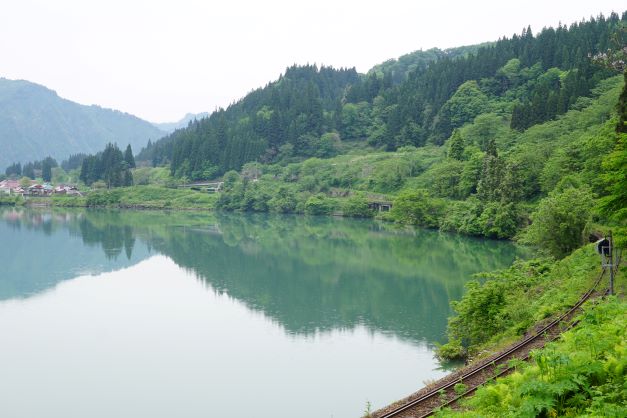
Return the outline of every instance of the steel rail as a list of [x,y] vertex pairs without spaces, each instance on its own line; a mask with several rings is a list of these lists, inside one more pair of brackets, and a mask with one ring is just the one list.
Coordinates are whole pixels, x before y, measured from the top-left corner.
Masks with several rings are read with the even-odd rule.
[[[447,407],[452,405],[461,399],[475,392],[481,385],[481,384],[476,385],[465,392],[439,406],[438,408],[442,408]],[[547,342],[551,342],[556,340],[564,332],[568,331],[576,326],[581,320],[576,320],[569,324],[567,328],[562,332],[558,333],[550,338]],[[505,375],[515,369],[515,366],[508,366],[507,368],[501,371],[490,378],[486,381],[493,380],[500,377]],[[437,411],[433,410],[426,414],[421,415],[420,418],[429,417]],[[519,359],[524,361],[528,360],[531,354],[531,351]],[[604,293],[604,297],[610,294],[610,289],[608,288]],[[493,363],[489,363],[490,365]]]
[[[605,274],[605,268],[603,268],[599,276],[592,287],[567,311],[557,318],[545,326],[535,334],[524,339],[490,361],[470,371],[454,381],[435,387],[427,393],[392,410],[381,415],[377,415],[377,418],[391,418],[416,407],[422,403],[439,395],[444,391],[451,389],[457,384],[462,382],[494,366],[499,362],[501,362],[540,337],[545,337],[548,331],[554,328],[578,309],[586,302],[593,293]],[[475,391],[479,385],[477,385],[465,393],[432,409],[428,413],[418,416],[421,418],[429,416],[433,414],[435,409],[450,405],[465,396]],[[490,378],[497,377],[511,370],[511,367]],[[523,360],[527,359],[529,354],[526,354]],[[557,338],[560,334],[559,332],[553,339]]]

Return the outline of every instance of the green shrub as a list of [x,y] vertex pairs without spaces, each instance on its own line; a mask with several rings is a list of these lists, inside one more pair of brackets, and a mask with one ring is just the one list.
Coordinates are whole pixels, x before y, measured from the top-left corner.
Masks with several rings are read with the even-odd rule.
[[467,354],[466,349],[462,346],[461,339],[453,339],[445,344],[441,345],[436,348],[436,355],[439,359],[444,360],[458,360],[466,358]]
[[443,207],[442,203],[431,198],[425,190],[406,190],[402,192],[394,199],[391,215],[396,221],[401,223],[417,225],[429,227],[434,227],[438,226]]
[[333,207],[333,202],[323,194],[318,194],[308,198],[305,203],[304,208],[304,213],[310,215],[327,215],[332,213]]
[[296,211],[297,199],[295,193],[289,188],[285,186],[280,186],[275,195],[268,201],[268,206],[271,211],[279,213],[291,213]]
[[374,211],[369,207],[367,197],[362,193],[358,193],[351,196],[343,202],[342,207],[342,211],[344,216],[353,217],[363,217],[365,218],[374,216]]
[[522,237],[523,242],[535,245],[552,256],[559,258],[563,257],[582,245],[585,241],[587,228],[591,220],[593,201],[591,193],[586,189],[567,187],[564,191],[557,190],[541,201],[537,209],[531,216],[533,221]]
[[591,285],[599,274],[598,258],[591,244],[556,262],[550,258],[542,258],[525,261],[517,260],[510,268],[492,273],[482,273],[479,277],[488,280],[467,282],[467,291],[459,301],[451,303],[456,314],[450,318],[447,331],[449,342],[438,351],[443,359],[450,353],[451,358],[456,358],[464,352],[459,348],[460,343],[471,355],[485,346],[506,338],[518,337],[528,330],[532,324],[562,311],[575,302]]
[[90,207],[105,206],[111,206],[119,203],[122,194],[121,190],[117,189],[113,189],[111,190],[104,190],[94,191],[88,194],[86,201],[86,205]]

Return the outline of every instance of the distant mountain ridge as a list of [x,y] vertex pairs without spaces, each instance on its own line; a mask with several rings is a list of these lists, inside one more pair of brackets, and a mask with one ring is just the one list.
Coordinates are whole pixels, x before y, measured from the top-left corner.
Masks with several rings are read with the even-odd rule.
[[176,122],[156,123],[152,124],[163,131],[169,133],[173,132],[177,129],[186,128],[190,122],[204,118],[209,116],[209,112],[203,112],[195,114],[193,113],[188,113],[180,120]]
[[22,162],[39,160],[49,155],[59,160],[76,153],[94,153],[102,149],[109,142],[117,142],[121,147],[129,144],[137,150],[146,145],[149,139],[156,140],[167,134],[150,123],[132,115],[115,110],[102,108],[96,105],[86,106],[59,97],[56,92],[38,84],[23,80],[12,80],[0,78],[0,170],[14,162]]

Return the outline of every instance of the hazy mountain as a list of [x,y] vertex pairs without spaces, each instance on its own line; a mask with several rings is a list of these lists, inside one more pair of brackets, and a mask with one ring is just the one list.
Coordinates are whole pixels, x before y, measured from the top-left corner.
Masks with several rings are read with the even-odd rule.
[[153,125],[165,132],[170,133],[176,130],[176,129],[185,128],[188,126],[189,122],[196,120],[199,120],[210,115],[208,112],[200,112],[202,113],[195,114],[191,113],[187,113],[182,119],[176,122],[158,123],[153,123]]
[[155,140],[166,134],[148,122],[126,113],[93,105],[89,106],[81,105],[59,97],[57,93],[43,86],[22,80],[10,80],[0,77],[0,170],[13,162],[22,162],[42,159],[49,155],[59,160],[75,153],[93,153],[102,150],[107,142],[117,142],[122,148],[130,143],[134,150],[138,150],[145,146],[149,139]]

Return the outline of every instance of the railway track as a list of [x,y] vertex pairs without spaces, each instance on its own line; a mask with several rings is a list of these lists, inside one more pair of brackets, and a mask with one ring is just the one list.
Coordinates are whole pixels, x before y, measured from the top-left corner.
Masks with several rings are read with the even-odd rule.
[[606,272],[604,268],[592,287],[567,311],[543,327],[534,334],[525,338],[516,344],[492,358],[482,360],[474,367],[462,373],[453,380],[447,379],[442,383],[402,402],[402,404],[382,409],[372,414],[372,418],[421,418],[430,416],[438,409],[453,406],[462,398],[474,393],[479,386],[490,380],[504,375],[512,371],[515,367],[508,363],[513,359],[524,360],[528,359],[532,350],[543,347],[546,343],[555,340],[560,334],[577,324],[570,321],[578,312],[582,304],[597,294],[608,294],[596,290]]

